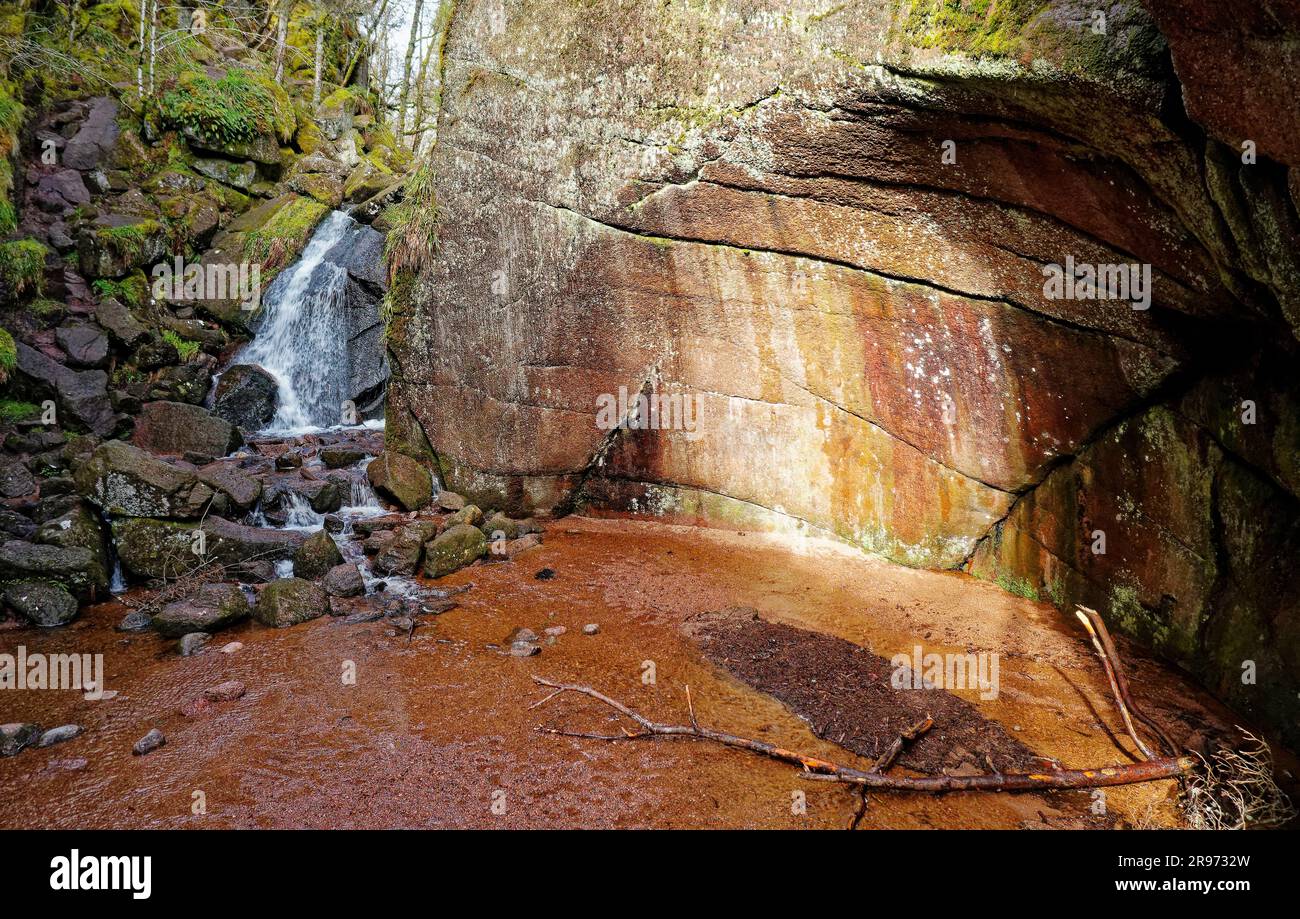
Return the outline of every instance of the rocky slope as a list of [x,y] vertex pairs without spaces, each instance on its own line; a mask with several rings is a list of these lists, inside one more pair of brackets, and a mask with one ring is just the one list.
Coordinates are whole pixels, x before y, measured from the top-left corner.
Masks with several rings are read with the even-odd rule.
[[[1008,2],[749,0],[724,6],[603,0],[585,5],[459,0],[442,55],[445,86],[424,211],[437,216],[437,252],[398,252],[388,442],[438,465],[448,485],[489,506],[659,515],[668,519],[830,534],[911,565],[963,569],[1068,609],[1080,601],[1197,675],[1232,704],[1300,741],[1300,576],[1291,563],[1300,537],[1300,404],[1291,367],[1299,333],[1297,102],[1275,83],[1293,79],[1298,23],[1288,4],[1268,1],[1239,17],[1210,2],[1113,2],[1097,22],[1092,5],[1068,0]],[[1043,269],[1065,264],[1149,266],[1149,301],[1050,296]],[[612,426],[599,412],[620,392],[672,397],[695,411],[666,423]]]

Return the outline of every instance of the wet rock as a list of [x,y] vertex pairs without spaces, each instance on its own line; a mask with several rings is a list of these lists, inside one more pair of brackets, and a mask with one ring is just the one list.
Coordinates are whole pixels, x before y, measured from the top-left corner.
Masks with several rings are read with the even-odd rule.
[[75,724],[68,724],[49,729],[40,735],[37,746],[42,748],[51,746],[75,738],[83,732],[83,728]]
[[211,636],[204,632],[191,632],[181,636],[176,649],[182,657],[193,656],[202,652],[208,643]]
[[412,458],[386,449],[367,466],[367,476],[372,485],[379,494],[397,503],[408,511],[418,510],[428,504],[432,496],[432,481],[429,471]]
[[233,564],[226,568],[226,573],[232,578],[242,583],[265,583],[276,579],[275,565],[271,562],[255,559]]
[[321,448],[319,455],[321,460],[328,468],[334,469],[352,466],[367,457],[365,451],[354,447],[342,445]]
[[567,630],[566,626],[552,626],[544,629],[544,634],[549,637],[558,637],[566,634]]
[[77,132],[68,142],[63,151],[62,163],[71,169],[83,171],[93,170],[99,166],[102,159],[114,149],[120,133],[117,123],[117,102],[110,97],[97,97],[91,101],[88,115]]
[[274,418],[278,399],[278,385],[274,377],[258,365],[240,364],[228,368],[221,376],[217,383],[213,412],[219,417],[247,431],[261,430]]
[[523,642],[536,642],[540,639],[536,632],[529,628],[525,627],[518,627],[507,638],[508,643]]
[[323,577],[343,561],[342,555],[333,538],[325,530],[320,530],[308,538],[298,549],[293,558],[295,574],[299,577],[310,580],[317,580]]
[[148,613],[142,610],[134,610],[122,618],[116,628],[120,632],[138,632],[150,630],[153,625],[153,617]]
[[28,517],[7,508],[0,507],[0,534],[25,541],[30,541],[36,530],[36,526]]
[[[90,551],[94,557],[96,570],[91,573],[94,583],[107,583],[110,571],[105,536],[105,527],[99,515],[92,510],[91,506],[77,498],[67,497],[67,501],[73,505],[64,512],[43,521],[33,536],[33,541],[45,545],[51,545],[66,549],[81,548]],[[54,495],[50,494],[43,503],[52,511],[57,510],[57,504],[53,501]]]
[[167,605],[153,618],[153,626],[163,637],[176,638],[195,632],[214,632],[238,623],[250,615],[249,603],[240,587],[233,583],[213,583],[201,585],[191,596]]
[[254,612],[254,618],[266,625],[277,628],[291,626],[323,616],[328,612],[328,600],[323,590],[309,581],[295,577],[276,580],[262,588]]
[[344,624],[363,624],[373,622],[384,618],[383,610],[375,609],[364,610],[345,616],[343,620]]
[[149,731],[145,736],[141,738],[134,744],[132,749],[133,755],[145,755],[165,745],[166,739],[163,733],[159,729],[155,728]]
[[510,646],[510,655],[517,657],[527,657],[537,655],[541,653],[541,647],[538,643],[526,641],[515,641]]
[[164,258],[168,254],[169,241],[167,228],[159,221],[130,214],[114,214],[97,219],[96,224],[82,228],[77,239],[77,250],[80,272],[85,278],[122,278],[136,269],[144,268]]
[[18,376],[24,380],[34,394],[42,398],[54,397],[58,408],[60,422],[64,425],[85,428],[100,436],[105,436],[113,432],[118,422],[107,390],[108,376],[101,370],[76,371],[53,360],[20,341],[16,343]]
[[[197,524],[146,518],[125,518],[112,521],[112,529],[120,560],[125,570],[140,578],[171,577],[198,564],[199,558],[194,553]],[[307,536],[300,532],[246,526],[218,517],[209,517],[203,522],[204,544],[208,560],[231,566],[251,562],[270,563],[291,558]]]
[[133,439],[135,445],[155,453],[179,455],[189,451],[216,456],[225,456],[242,444],[243,440],[236,428],[228,421],[212,414],[202,407],[181,402],[158,401],[145,404],[136,421]]
[[477,526],[482,519],[483,514],[480,508],[472,504],[467,504],[465,507],[451,515],[446,522],[448,526],[466,525],[471,526]]
[[[66,586],[71,592],[82,595],[106,588],[99,562],[94,553],[84,548],[66,548],[9,540],[0,545],[0,580],[57,582]],[[56,609],[62,609],[63,601],[54,601]]]
[[128,350],[134,348],[148,337],[148,330],[135,317],[128,308],[115,299],[109,298],[99,303],[96,308],[96,317],[100,325],[106,330],[114,343]]
[[215,462],[198,468],[197,475],[200,481],[219,494],[224,494],[232,505],[241,511],[248,511],[255,506],[262,493],[262,484],[260,480],[246,473],[237,467],[228,463]]
[[75,619],[78,613],[77,600],[61,585],[46,581],[19,581],[6,586],[4,590],[4,601],[12,608],[39,627],[55,627],[65,625]]
[[268,482],[264,487],[264,502],[283,509],[286,505],[283,499],[286,494],[294,494],[307,501],[315,512],[321,514],[333,513],[342,506],[342,492],[335,482],[292,477],[279,479],[273,483]]
[[332,596],[347,598],[361,596],[364,592],[364,582],[360,571],[357,565],[350,563],[344,563],[331,568],[322,581],[322,585],[326,592]]
[[558,575],[555,571],[548,567],[546,567],[541,569],[534,574],[534,579],[541,581],[547,581],[552,580]]
[[248,190],[257,178],[256,164],[251,161],[235,162],[224,159],[213,159],[197,157],[191,163],[193,169],[200,174],[241,190]]
[[274,460],[274,465],[277,470],[289,471],[301,468],[303,464],[303,458],[300,452],[293,450],[288,450],[276,456]]
[[220,649],[221,653],[228,654],[233,654],[243,649],[243,643],[235,641],[226,644]]
[[248,139],[222,137],[207,131],[196,125],[185,125],[181,131],[186,141],[192,148],[218,154],[234,160],[252,160],[268,166],[278,166],[280,162],[280,147],[275,134],[260,134]]
[[75,478],[80,494],[110,514],[118,516],[191,518],[199,516],[213,495],[212,489],[202,483],[194,473],[174,467],[135,446],[119,441],[109,441],[100,446],[76,472]]
[[599,633],[600,629],[599,625],[595,623],[589,623],[584,625],[582,631],[584,635],[595,635]]
[[32,723],[11,723],[0,725],[0,757],[13,756],[37,741],[41,733],[41,729],[39,725]]
[[478,524],[488,538],[493,539],[503,538],[507,540],[514,540],[529,534],[538,534],[543,532],[543,528],[535,521],[530,519],[522,520],[515,520],[498,511],[488,516]]
[[30,472],[23,463],[16,459],[8,457],[0,458],[0,495],[6,498],[16,498],[31,494],[36,488],[36,483]]
[[204,691],[204,699],[213,703],[234,701],[242,697],[246,691],[245,684],[237,680],[230,680],[217,685]]
[[480,530],[474,527],[462,524],[450,528],[425,545],[424,575],[430,578],[439,578],[462,568],[483,556],[487,548],[487,541]]
[[516,539],[508,540],[500,548],[500,554],[508,559],[512,559],[531,549],[539,547],[542,543],[542,536],[534,532]]
[[392,533],[375,555],[372,565],[375,571],[387,575],[407,575],[414,574],[419,565],[425,542],[432,538],[436,529],[429,525],[401,527]]
[[454,492],[443,490],[437,494],[437,504],[439,508],[449,511],[458,511],[465,507],[467,502],[464,497]]
[[57,342],[68,355],[70,363],[78,366],[91,368],[102,367],[106,362],[109,350],[108,336],[104,329],[91,323],[80,323],[58,328],[55,332]]

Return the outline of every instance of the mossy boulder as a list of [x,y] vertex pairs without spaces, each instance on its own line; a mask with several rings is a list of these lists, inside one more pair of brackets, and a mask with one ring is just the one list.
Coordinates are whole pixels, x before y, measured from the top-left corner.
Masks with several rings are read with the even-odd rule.
[[399,504],[407,511],[417,510],[427,505],[432,497],[432,479],[429,471],[412,458],[392,451],[384,451],[367,466],[367,476],[372,485],[382,496]]
[[278,166],[280,143],[290,141],[298,122],[287,93],[275,82],[257,73],[236,68],[215,79],[205,73],[193,72],[184,74],[178,79],[176,88],[163,94],[160,101],[161,116],[164,126],[177,128],[192,148],[220,154],[235,160],[250,160]]
[[459,524],[451,527],[426,544],[423,570],[426,577],[439,578],[465,567],[484,555],[487,550],[487,539],[478,528],[465,524]]
[[77,247],[81,273],[89,278],[122,278],[139,268],[146,267],[166,256],[169,248],[169,236],[166,228],[159,220],[129,216],[106,218],[107,225],[84,228],[78,236]]
[[342,555],[337,545],[329,533],[322,529],[311,536],[300,546],[293,556],[294,574],[298,577],[313,580],[323,578],[332,568],[343,563]]
[[323,616],[328,612],[328,598],[324,591],[312,582],[297,577],[280,579],[271,582],[262,589],[254,609],[254,618],[265,625],[277,628],[288,627]]
[[250,615],[250,607],[248,601],[239,585],[234,583],[214,583],[201,585],[193,595],[167,605],[152,620],[153,627],[164,637],[177,638],[195,632],[214,632],[238,623]]
[[65,625],[74,620],[79,612],[76,598],[60,584],[47,581],[18,581],[5,586],[3,594],[5,603],[39,627],[55,627]]
[[199,517],[214,492],[192,472],[172,466],[136,446],[115,440],[102,444],[76,471],[75,480],[79,493],[106,512],[115,516],[189,518]]
[[204,561],[230,565],[251,561],[271,562],[289,559],[307,538],[299,531],[246,526],[218,517],[208,517],[201,523],[131,517],[112,521],[112,530],[119,557],[126,572],[142,578],[172,577],[196,568]]
[[63,548],[56,546],[36,544],[19,540],[9,540],[0,545],[0,581],[43,581],[61,584],[82,597],[107,588],[107,582],[103,575],[103,567],[93,551],[81,547]]

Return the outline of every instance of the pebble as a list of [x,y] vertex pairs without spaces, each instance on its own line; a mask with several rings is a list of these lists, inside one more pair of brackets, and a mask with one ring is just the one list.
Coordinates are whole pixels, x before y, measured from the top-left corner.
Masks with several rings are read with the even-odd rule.
[[513,643],[524,642],[536,642],[539,636],[532,630],[528,628],[517,628],[511,635],[509,639]]
[[233,654],[243,649],[243,643],[236,641],[234,641],[227,644],[220,649],[223,654]]
[[41,732],[39,726],[33,723],[11,723],[0,725],[0,756],[11,756],[15,755],[38,739]]
[[582,630],[584,635],[593,635],[598,634],[600,630],[600,626],[595,623],[590,623],[585,625],[584,625]]
[[562,626],[557,626],[549,627],[544,629],[544,634],[553,637],[563,636],[567,631],[567,627],[560,625]]
[[193,632],[185,635],[178,641],[178,649],[181,656],[185,657],[192,656],[201,652],[209,641],[211,636],[203,632]]
[[82,733],[83,729],[79,725],[73,724],[68,724],[46,730],[40,737],[37,746],[46,747],[75,738]]
[[538,580],[546,581],[554,579],[556,576],[556,572],[550,568],[544,568],[535,573],[534,577]]
[[245,684],[237,680],[230,680],[209,688],[204,693],[204,698],[211,702],[225,702],[237,700],[245,694],[246,690]]
[[541,647],[537,644],[532,642],[516,640],[512,643],[510,649],[511,656],[522,657],[530,657],[541,653]]
[[152,625],[152,618],[148,613],[137,610],[126,615],[119,623],[116,627],[118,631],[127,632],[135,632],[144,631],[150,629]]
[[166,738],[159,729],[155,728],[150,730],[147,734],[135,743],[132,749],[133,755],[144,755],[157,749],[166,744]]

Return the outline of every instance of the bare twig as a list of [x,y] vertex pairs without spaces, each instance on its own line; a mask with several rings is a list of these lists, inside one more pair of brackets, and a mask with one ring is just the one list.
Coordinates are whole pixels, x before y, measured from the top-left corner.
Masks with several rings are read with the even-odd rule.
[[564,692],[580,694],[600,701],[635,723],[640,731],[623,730],[623,735],[606,735],[547,728],[539,730],[556,735],[609,741],[663,736],[701,739],[752,752],[801,767],[808,779],[846,783],[884,790],[938,793],[952,791],[1015,791],[1087,788],[1133,784],[1177,777],[1191,770],[1198,762],[1192,757],[1154,759],[1143,763],[1107,766],[1081,770],[1064,770],[1045,773],[1006,773],[960,776],[891,776],[878,772],[861,770],[759,741],[703,727],[657,723],[625,705],[588,686],[556,683],[535,675],[532,680],[555,691],[544,702]]
[[1102,659],[1116,696],[1117,705],[1133,738],[1140,748],[1145,748],[1132,729],[1129,712],[1150,729],[1160,740],[1169,754],[1178,754],[1178,747],[1160,725],[1151,718],[1137,705],[1130,693],[1127,678],[1116,647],[1099,612],[1079,605],[1077,614],[1084,622]]

